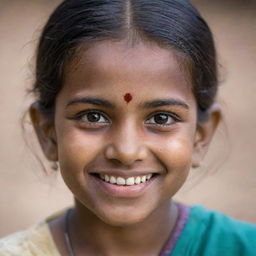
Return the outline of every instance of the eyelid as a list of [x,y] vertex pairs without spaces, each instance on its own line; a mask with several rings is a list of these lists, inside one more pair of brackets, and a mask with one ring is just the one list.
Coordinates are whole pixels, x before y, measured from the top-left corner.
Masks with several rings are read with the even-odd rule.
[[[87,110],[81,111],[76,114],[75,115],[73,119],[80,120],[81,120],[81,118],[85,115],[89,113],[97,113],[103,116],[108,122],[105,123],[111,123],[110,119],[107,114],[106,114],[102,111],[95,109],[91,109]],[[97,122],[94,123],[92,122],[87,122],[93,124],[101,124]]]
[[179,115],[178,115],[175,113],[167,111],[157,111],[155,112],[150,114],[147,118],[147,120],[158,114],[162,114],[171,116],[173,118],[177,121],[182,121],[182,120]]
[[[146,124],[148,125],[152,125],[156,127],[168,127],[176,123],[176,122],[180,122],[181,120],[181,118],[176,114],[172,112],[164,111],[159,111],[152,113],[146,120]],[[161,124],[149,122],[150,119],[153,118],[155,118],[153,117],[159,114],[161,114],[166,115],[174,120],[170,123],[165,124]]]

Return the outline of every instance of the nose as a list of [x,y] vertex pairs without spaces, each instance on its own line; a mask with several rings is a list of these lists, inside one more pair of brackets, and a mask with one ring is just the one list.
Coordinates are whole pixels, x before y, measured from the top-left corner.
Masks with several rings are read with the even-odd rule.
[[118,161],[120,163],[127,166],[130,166],[136,162],[144,160],[147,156],[147,149],[143,142],[141,137],[134,127],[128,125],[125,127],[118,130],[120,131],[115,131],[110,143],[107,146],[105,152],[106,159]]

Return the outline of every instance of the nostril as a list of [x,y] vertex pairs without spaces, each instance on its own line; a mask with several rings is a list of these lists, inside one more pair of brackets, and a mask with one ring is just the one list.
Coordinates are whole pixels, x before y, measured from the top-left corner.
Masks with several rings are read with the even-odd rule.
[[114,143],[107,145],[107,146],[104,153],[105,153],[105,157],[109,160],[113,160],[126,166],[130,166],[136,162],[138,161],[142,161],[147,158],[148,154],[148,151],[146,147],[140,144],[140,141],[137,139],[129,137],[127,133],[123,135],[118,137],[118,139]]

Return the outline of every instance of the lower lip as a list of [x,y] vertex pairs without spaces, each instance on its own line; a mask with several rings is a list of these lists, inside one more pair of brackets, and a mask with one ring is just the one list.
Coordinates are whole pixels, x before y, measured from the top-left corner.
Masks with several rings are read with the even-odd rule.
[[129,185],[119,185],[108,183],[99,178],[92,175],[92,177],[98,187],[110,196],[124,198],[135,198],[140,196],[151,186],[153,182],[155,182],[158,175],[153,177],[149,180],[141,184],[128,186]]

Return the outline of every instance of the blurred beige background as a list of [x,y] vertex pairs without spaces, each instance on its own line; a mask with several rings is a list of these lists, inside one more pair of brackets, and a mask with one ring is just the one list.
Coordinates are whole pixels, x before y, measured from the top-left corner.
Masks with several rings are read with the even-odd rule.
[[[219,1],[193,0],[196,5],[208,22],[214,33],[219,56],[221,75],[222,80],[219,99],[222,103],[225,115],[225,124],[220,128],[206,160],[201,169],[193,170],[187,184],[176,198],[189,204],[202,204],[210,208],[218,210],[237,218],[256,223],[256,79],[256,4],[248,0],[238,2],[225,0]],[[32,98],[26,94],[26,89],[30,88],[33,81],[33,54],[40,31],[49,14],[60,0],[0,0],[0,124],[0,236],[29,226],[55,211],[71,204],[73,198],[62,183],[57,173],[49,176],[44,175],[42,168],[24,142],[20,120]],[[26,134],[32,144],[32,152],[42,157],[39,149],[34,140],[33,134],[28,127]]]

